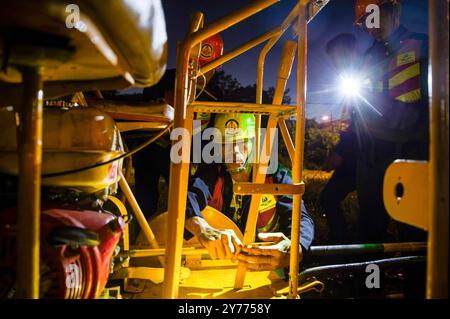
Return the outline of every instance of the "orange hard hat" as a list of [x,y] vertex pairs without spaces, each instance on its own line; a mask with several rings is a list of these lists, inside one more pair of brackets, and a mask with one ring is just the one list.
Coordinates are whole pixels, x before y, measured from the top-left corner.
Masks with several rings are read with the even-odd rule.
[[216,34],[202,41],[200,54],[199,61],[199,65],[202,66],[214,60],[223,55],[223,51],[224,45],[222,38],[219,34]]
[[380,6],[387,3],[398,4],[402,1],[399,0],[356,0],[355,7],[355,23],[360,23],[360,20],[368,13],[366,10],[367,6],[371,5],[375,5]]

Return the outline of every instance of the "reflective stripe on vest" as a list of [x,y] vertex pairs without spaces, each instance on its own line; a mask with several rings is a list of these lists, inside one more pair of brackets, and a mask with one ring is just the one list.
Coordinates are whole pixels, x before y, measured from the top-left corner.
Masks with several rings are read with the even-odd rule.
[[276,213],[276,207],[277,201],[275,196],[271,194],[266,194],[261,196],[258,219],[257,222],[257,226],[258,232],[270,232],[275,231],[278,221],[278,217]]
[[408,103],[413,103],[419,101],[421,98],[421,78],[420,70],[421,50],[422,42],[414,39],[408,39],[403,41],[400,49],[391,60],[389,64],[389,78],[388,83],[389,95],[393,98],[401,102]]

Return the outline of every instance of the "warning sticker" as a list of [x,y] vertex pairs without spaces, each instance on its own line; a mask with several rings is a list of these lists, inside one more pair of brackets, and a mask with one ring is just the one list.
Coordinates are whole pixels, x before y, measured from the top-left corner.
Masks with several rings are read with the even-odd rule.
[[411,63],[416,61],[416,56],[414,51],[409,51],[411,52],[405,52],[407,53],[397,55],[397,66],[401,66],[406,64]]
[[271,194],[264,194],[266,195],[262,195],[259,207],[259,213],[263,213],[271,209],[276,207],[276,202],[277,204],[276,198]]

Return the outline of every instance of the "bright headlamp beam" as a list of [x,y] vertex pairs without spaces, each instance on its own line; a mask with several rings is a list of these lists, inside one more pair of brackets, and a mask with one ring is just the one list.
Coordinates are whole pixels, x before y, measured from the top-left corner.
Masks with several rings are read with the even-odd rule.
[[359,95],[360,91],[361,85],[360,81],[355,77],[350,76],[346,75],[344,75],[340,77],[340,91],[346,96],[355,96]]

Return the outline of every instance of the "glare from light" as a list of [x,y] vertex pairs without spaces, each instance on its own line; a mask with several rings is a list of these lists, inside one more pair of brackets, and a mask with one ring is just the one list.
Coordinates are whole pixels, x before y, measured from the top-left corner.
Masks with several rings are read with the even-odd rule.
[[374,105],[368,101],[364,94],[367,89],[371,90],[373,88],[373,84],[370,79],[365,77],[360,74],[357,75],[353,73],[344,73],[339,76],[339,82],[337,88],[344,97],[348,99],[350,98],[355,99],[355,103],[358,100],[364,102],[358,106],[366,106],[370,107],[378,116],[383,116],[382,112]]
[[325,122],[329,121],[330,117],[327,115],[323,115],[325,116],[321,116],[323,117],[321,118],[323,122]]
[[359,80],[355,77],[347,75],[344,75],[340,77],[340,90],[344,95],[349,97],[353,96],[357,96],[360,94],[361,84]]

